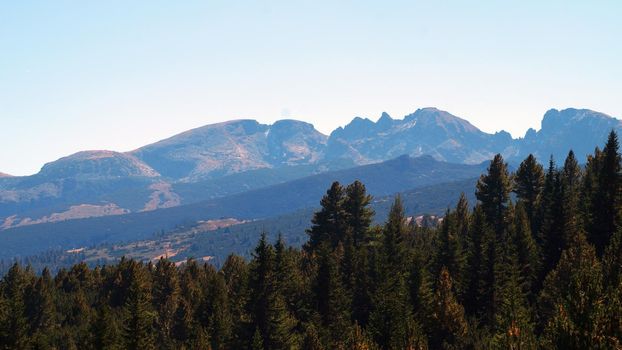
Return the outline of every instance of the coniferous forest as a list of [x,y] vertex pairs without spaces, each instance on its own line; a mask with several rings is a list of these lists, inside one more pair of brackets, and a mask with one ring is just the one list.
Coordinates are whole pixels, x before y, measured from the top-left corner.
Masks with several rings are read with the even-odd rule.
[[613,131],[602,150],[597,148],[587,159],[579,159],[570,151],[562,164],[550,159],[545,167],[530,154],[512,174],[499,154],[478,181],[476,192],[477,203],[468,203],[464,194],[436,225],[422,225],[407,215],[398,196],[384,225],[372,225],[374,214],[364,184],[357,182],[344,186],[333,182],[308,228],[309,241],[300,249],[290,247],[281,239],[271,243],[263,234],[249,260],[231,255],[220,268],[190,260],[179,267],[166,259],[147,263],[124,259],[117,264],[92,269],[80,263],[53,276],[46,270],[36,275],[30,267],[14,264],[0,283],[0,347],[4,349],[352,349],[613,349],[622,347],[622,193],[621,160],[617,136]]

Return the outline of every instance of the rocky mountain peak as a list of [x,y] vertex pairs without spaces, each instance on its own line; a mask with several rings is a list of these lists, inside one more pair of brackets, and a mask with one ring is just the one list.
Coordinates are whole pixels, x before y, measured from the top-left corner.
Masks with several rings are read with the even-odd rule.
[[91,179],[96,178],[125,177],[156,177],[160,175],[150,167],[131,155],[118,152],[102,150],[94,151],[82,151],[60,159],[50,163],[45,164],[37,176],[41,177],[61,179],[66,178],[87,178]]

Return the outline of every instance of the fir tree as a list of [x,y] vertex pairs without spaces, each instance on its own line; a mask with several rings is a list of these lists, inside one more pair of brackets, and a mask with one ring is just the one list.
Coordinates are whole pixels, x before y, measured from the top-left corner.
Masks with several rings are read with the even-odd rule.
[[543,342],[546,347],[567,348],[595,348],[604,345],[604,317],[601,264],[597,258],[593,247],[587,243],[584,235],[578,235],[570,244],[569,248],[564,251],[556,268],[550,272],[546,279],[540,297],[540,314],[545,325]]
[[367,242],[371,239],[368,234],[374,212],[370,207],[372,197],[366,193],[365,186],[358,180],[346,187],[346,195],[344,203],[344,208],[347,215],[348,225],[351,231],[354,246],[358,247]]
[[618,137],[616,133],[612,131],[603,150],[601,169],[598,175],[598,185],[595,195],[593,208],[595,209],[590,234],[591,240],[595,246],[597,254],[600,256],[603,252],[613,234],[617,229],[620,223],[621,205],[621,184],[620,175],[621,169]]
[[440,273],[438,283],[434,297],[433,317],[435,328],[429,339],[431,348],[449,348],[460,348],[467,331],[467,324],[464,317],[464,309],[458,302],[453,291],[452,282],[450,275],[447,269],[443,268]]
[[108,305],[101,305],[98,309],[97,315],[94,323],[92,327],[93,339],[93,348],[99,350],[111,350],[124,349],[121,345],[121,333],[116,320],[113,314],[113,312]]
[[503,230],[505,215],[507,208],[511,186],[507,165],[500,154],[497,154],[491,162],[488,168],[487,174],[483,174],[478,181],[476,188],[476,196],[481,205],[484,212],[489,222],[498,234]]
[[152,309],[150,287],[149,282],[144,269],[139,263],[133,263],[130,268],[130,285],[123,312],[124,316],[124,335],[125,348],[130,349],[140,349],[142,350],[155,349],[154,335],[153,322],[154,324],[155,313]]
[[515,251],[516,249],[517,267],[521,284],[522,290],[524,294],[530,302],[534,302],[537,288],[537,281],[540,270],[540,255],[538,247],[530,228],[529,221],[521,203],[519,203],[514,210],[514,219],[511,238]]
[[[545,273],[555,267],[558,261],[564,246],[564,236],[562,218],[562,212],[561,179],[560,174],[557,170],[553,158],[551,157],[548,170],[545,179],[545,184],[542,196],[541,215],[542,221],[538,238],[539,243],[541,247],[543,268],[541,272]],[[541,279],[545,278],[542,274]]]
[[544,184],[544,173],[542,165],[539,164],[534,156],[531,153],[526,159],[521,162],[514,178],[514,191],[520,201],[524,203],[525,212],[531,225],[530,229],[534,232],[537,232],[538,228],[536,216],[539,203]]
[[339,242],[343,242],[347,233],[347,214],[344,208],[345,192],[343,188],[338,182],[334,182],[321,201],[321,210],[315,213],[312,220],[312,226],[307,232],[309,236],[309,240],[304,247],[309,252],[314,252],[323,242],[328,242],[332,248],[335,248]]
[[486,259],[485,252],[485,240],[494,237],[487,222],[481,206],[477,206],[474,211],[466,245],[466,256],[465,279],[464,283],[465,287],[463,301],[466,308],[467,314],[472,315],[477,314],[481,315],[488,301],[485,297],[486,293],[481,293],[484,289],[486,273],[485,264]]
[[171,335],[178,303],[179,299],[180,290],[177,270],[173,262],[165,259],[161,259],[156,263],[153,275],[153,289],[152,293],[156,314],[156,327],[159,347],[172,349],[173,347]]
[[23,270],[19,264],[15,263],[9,270],[4,278],[2,283],[5,300],[5,311],[8,316],[5,321],[1,326],[0,334],[4,334],[6,338],[2,339],[0,344],[4,344],[7,349],[26,349],[30,346],[29,327],[26,311],[26,299],[25,292],[29,286],[30,280],[30,276]]
[[566,248],[567,244],[578,235],[583,233],[583,223],[581,223],[579,202],[580,198],[581,169],[574,155],[574,151],[570,151],[565,161],[561,174],[561,188],[560,192],[561,202],[561,216],[562,230],[564,234],[563,239],[563,248]]

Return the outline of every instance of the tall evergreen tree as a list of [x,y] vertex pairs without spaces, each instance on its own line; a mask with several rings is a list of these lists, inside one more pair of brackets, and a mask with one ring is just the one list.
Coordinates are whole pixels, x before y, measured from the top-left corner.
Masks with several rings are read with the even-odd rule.
[[344,208],[347,215],[347,222],[352,234],[353,244],[358,247],[365,243],[366,243],[372,238],[368,235],[374,212],[370,205],[372,198],[371,196],[367,194],[365,186],[358,180],[347,186],[346,191],[346,196],[344,202]]
[[98,309],[97,315],[94,323],[92,327],[93,338],[92,340],[94,349],[99,350],[118,350],[123,349],[121,338],[121,332],[112,310],[108,305],[101,305]]
[[[563,249],[564,245],[564,236],[562,218],[563,217],[562,210],[561,179],[560,173],[557,170],[553,157],[550,158],[548,170],[545,179],[544,189],[542,195],[541,216],[542,220],[539,233],[537,237],[541,248],[542,256],[543,274],[555,267]],[[544,275],[540,277],[543,279]]]
[[498,253],[495,265],[494,303],[494,322],[495,334],[492,341],[498,348],[520,349],[534,349],[536,344],[533,330],[532,317],[529,311],[529,298],[531,291],[531,286],[527,281],[535,279],[535,274],[530,274],[530,259],[536,258],[533,250],[535,243],[530,240],[529,226],[526,220],[526,215],[522,209],[523,203],[519,203],[518,211],[512,205],[509,210],[514,218],[514,225],[510,226],[507,233],[496,249]]
[[564,234],[563,239],[563,247],[566,248],[567,244],[576,236],[583,233],[583,224],[580,217],[581,213],[579,204],[581,187],[581,169],[574,155],[574,151],[570,151],[565,161],[564,166],[561,172],[560,194],[561,200],[561,217],[562,229]]
[[317,311],[320,317],[322,326],[326,329],[330,330],[329,338],[332,346],[335,346],[334,341],[343,340],[339,337],[347,332],[350,318],[349,299],[344,288],[339,269],[340,254],[342,250],[331,251],[326,243],[318,249],[318,266],[315,278],[313,283],[314,303]]
[[505,220],[505,216],[507,208],[511,186],[507,165],[499,153],[493,159],[488,167],[487,174],[482,174],[476,186],[476,196],[481,205],[484,212],[490,224],[498,235],[503,231]]
[[532,232],[537,232],[538,228],[537,221],[537,209],[544,184],[544,173],[542,165],[539,164],[534,156],[531,153],[526,159],[522,161],[514,177],[514,187],[513,192],[515,192],[519,200],[523,202],[526,213],[530,223]]
[[232,319],[229,307],[228,292],[225,280],[223,274],[217,272],[212,266],[207,269],[208,277],[208,289],[203,302],[203,325],[207,330],[211,344],[211,348],[215,350],[222,349],[227,349],[232,332]]
[[291,334],[292,322],[287,312],[282,295],[280,295],[275,275],[275,254],[273,246],[267,242],[266,234],[262,233],[261,239],[253,254],[254,260],[251,266],[249,286],[250,292],[249,305],[249,312],[252,316],[251,325],[251,329],[257,329],[264,345],[263,349],[284,349],[289,347],[292,341]]
[[476,206],[473,215],[471,226],[468,232],[468,237],[465,250],[466,257],[465,276],[463,298],[463,302],[466,308],[467,314],[472,315],[476,314],[481,315],[485,307],[488,302],[482,292],[486,283],[486,274],[485,263],[486,259],[485,252],[485,241],[495,236],[488,224],[481,206]]
[[438,283],[434,297],[433,317],[435,324],[434,331],[430,338],[430,346],[433,348],[460,348],[463,343],[467,330],[467,324],[464,315],[464,309],[458,302],[453,291],[452,282],[449,272],[445,267],[440,272]]
[[619,144],[617,134],[612,131],[603,150],[602,163],[598,178],[598,186],[594,200],[594,207],[595,211],[590,234],[591,241],[595,246],[597,254],[600,256],[603,252],[613,234],[617,229],[620,224],[621,206],[621,180],[620,176],[621,168],[621,157],[619,151]]
[[174,263],[166,259],[161,259],[156,263],[153,275],[153,285],[152,298],[156,313],[156,318],[157,342],[160,348],[165,348],[172,349],[174,345],[171,337],[173,325],[179,299],[180,290],[177,269]]
[[570,242],[569,248],[564,251],[556,268],[550,272],[546,279],[540,297],[540,314],[545,325],[544,334],[544,346],[558,348],[570,348],[579,349],[596,348],[603,345],[604,321],[604,315],[602,287],[602,274],[601,265],[592,246],[588,244],[584,236],[580,234]]
[[521,202],[514,208],[513,223],[513,227],[511,231],[512,236],[510,237],[516,252],[517,267],[523,293],[527,296],[530,302],[534,302],[537,289],[537,282],[541,267],[540,254],[537,244],[531,232],[528,217]]
[[1,329],[0,334],[4,334],[6,338],[0,340],[0,344],[4,344],[7,349],[26,349],[30,347],[29,326],[27,316],[26,301],[26,297],[25,293],[30,284],[31,278],[25,270],[16,262],[9,270],[4,278],[2,283],[3,291],[2,291],[6,301],[5,308],[8,316],[4,324],[0,325]]
[[333,182],[330,188],[320,202],[321,206],[320,211],[316,212],[312,219],[312,227],[306,231],[309,236],[309,240],[305,245],[305,249],[309,252],[314,252],[323,242],[328,242],[333,249],[341,242],[343,242],[347,234],[347,213],[344,208],[345,192],[339,182]]
[[140,349],[142,350],[155,349],[154,331],[153,326],[155,317],[155,313],[152,307],[151,301],[150,282],[142,265],[134,262],[130,268],[130,286],[123,310],[124,328],[124,347],[128,349]]

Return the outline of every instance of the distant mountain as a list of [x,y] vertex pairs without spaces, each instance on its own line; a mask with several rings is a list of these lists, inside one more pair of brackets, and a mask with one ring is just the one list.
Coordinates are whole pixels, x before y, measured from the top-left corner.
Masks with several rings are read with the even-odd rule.
[[353,158],[360,162],[371,163],[406,154],[413,156],[432,155],[435,159],[444,161],[471,164],[476,164],[492,158],[494,154],[511,152],[513,141],[510,134],[503,132],[495,134],[488,134],[481,131],[465,120],[435,108],[423,108],[407,116],[402,120],[394,120],[384,112],[376,124],[368,119],[355,118],[352,122],[343,128],[339,128],[332,132],[329,139],[327,154],[327,158]]
[[525,137],[516,141],[518,151],[512,158],[523,159],[531,153],[545,163],[552,154],[558,162],[563,162],[569,150],[572,149],[580,161],[584,161],[586,155],[593,153],[596,146],[602,147],[611,130],[616,130],[619,135],[622,130],[622,121],[605,114],[585,109],[578,109],[571,108],[562,110],[552,109],[546,112],[542,121],[540,130],[529,129],[526,133]]
[[327,137],[319,132],[311,124],[292,120],[282,120],[270,125],[261,124],[253,120],[238,120],[206,126],[188,131],[165,140],[141,148],[130,153],[152,167],[165,177],[186,182],[215,178],[246,171],[258,169],[311,164],[317,163],[321,160],[326,143]]
[[400,119],[394,119],[384,112],[376,122],[358,117],[344,127],[336,129],[328,136],[321,134],[311,124],[293,120],[280,120],[269,126],[253,120],[237,120],[200,127],[127,153],[107,151],[84,151],[46,164],[38,174],[25,177],[9,177],[0,175],[0,230],[13,227],[97,216],[119,215],[170,207],[229,196],[325,172],[380,162],[403,155],[416,156],[429,155],[440,161],[477,165],[499,152],[514,166],[532,152],[543,163],[551,154],[561,163],[569,150],[573,148],[580,161],[597,146],[603,144],[610,129],[622,130],[621,121],[604,114],[584,109],[551,110],[546,113],[539,131],[530,129],[523,138],[513,139],[507,132],[485,133],[463,119],[436,108],[422,108]]
[[13,176],[5,173],[0,172],[0,178],[12,177]]
[[421,187],[459,180],[475,178],[485,170],[487,164],[474,165],[456,164],[436,161],[430,156],[415,158],[403,156],[389,161],[342,170],[323,173],[263,188],[234,195],[191,204],[145,212],[48,223],[17,227],[5,230],[0,236],[0,258],[5,258],[15,255],[29,255],[48,249],[68,249],[99,244],[143,239],[163,230],[168,231],[180,225],[193,225],[202,220],[233,218],[241,220],[253,220],[272,217],[311,207],[317,206],[319,200],[333,181],[339,181],[346,184],[358,179],[365,183],[369,192],[376,196],[383,196]]

